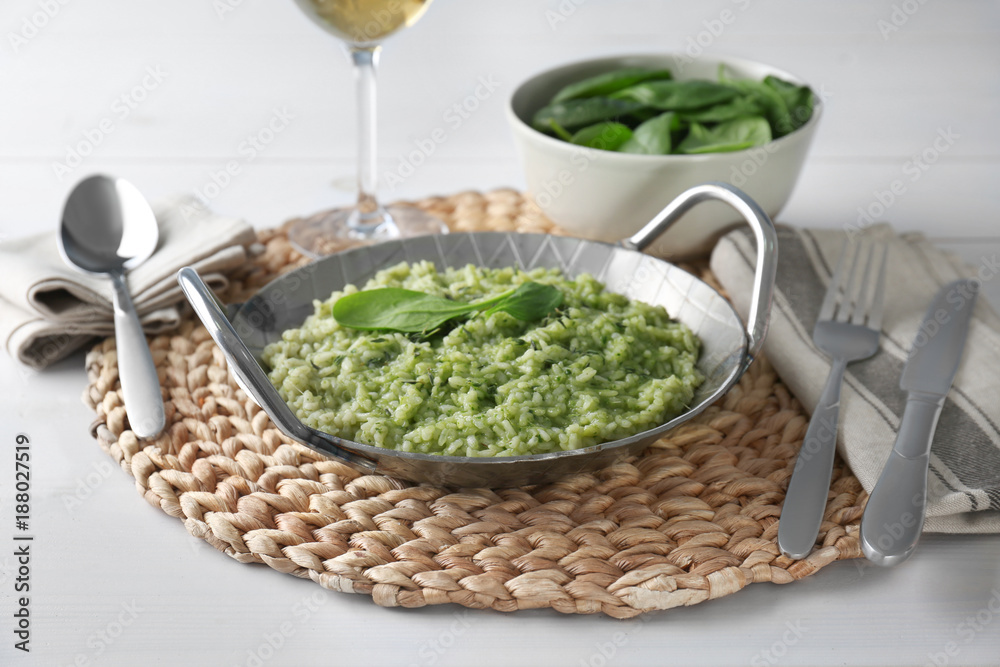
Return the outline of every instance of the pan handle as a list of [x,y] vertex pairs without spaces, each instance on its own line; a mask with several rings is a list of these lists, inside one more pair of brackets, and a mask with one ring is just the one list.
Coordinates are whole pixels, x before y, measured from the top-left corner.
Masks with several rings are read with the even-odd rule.
[[747,320],[748,356],[744,369],[759,352],[767,332],[777,265],[777,240],[775,228],[769,217],[757,203],[741,190],[725,182],[709,182],[691,188],[682,193],[669,204],[637,233],[621,242],[623,247],[640,251],[649,246],[692,207],[704,201],[713,200],[724,202],[736,210],[752,228],[755,234],[757,254],[753,291]]
[[323,454],[369,473],[375,470],[376,462],[338,446],[339,439],[332,436],[323,436],[302,424],[277,392],[232,325],[215,294],[203,281],[192,267],[184,267],[177,273],[177,279],[186,297],[216,343],[224,353],[232,373],[240,387],[256,402],[265,409],[277,427],[288,436]]

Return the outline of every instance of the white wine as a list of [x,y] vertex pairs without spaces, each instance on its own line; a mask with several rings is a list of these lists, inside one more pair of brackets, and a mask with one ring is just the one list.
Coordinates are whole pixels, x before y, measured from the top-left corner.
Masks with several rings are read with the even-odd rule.
[[406,238],[431,234],[447,233],[448,229],[444,222],[416,207],[403,205],[383,206],[377,201],[376,128],[376,71],[383,39],[414,24],[429,7],[431,0],[295,0],[301,10],[314,22],[328,32],[347,43],[347,52],[353,65],[358,109],[358,192],[356,205],[343,207],[299,220],[289,229],[289,241],[305,254],[315,257],[350,246],[362,245],[392,238]]
[[421,17],[430,4],[431,0],[296,0],[301,9],[315,22],[332,34],[353,45],[368,45],[377,44],[399,30],[412,25]]

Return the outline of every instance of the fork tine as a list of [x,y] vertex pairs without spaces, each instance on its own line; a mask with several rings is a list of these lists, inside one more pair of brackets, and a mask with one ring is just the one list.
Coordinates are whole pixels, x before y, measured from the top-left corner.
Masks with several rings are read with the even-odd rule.
[[858,289],[853,312],[850,318],[851,323],[857,325],[863,325],[868,312],[872,304],[869,295],[873,293],[871,287],[871,277],[873,264],[875,256],[875,248],[874,244],[866,244],[865,248],[868,250],[862,279]]
[[855,286],[857,277],[859,260],[863,252],[863,248],[858,244],[854,249],[852,260],[848,275],[848,280],[847,285],[843,292],[843,297],[836,315],[836,320],[840,322],[847,322],[849,319],[854,308],[855,296]]
[[847,262],[848,248],[849,239],[845,239],[841,251],[840,257],[832,275],[819,313],[818,320],[823,321],[832,319],[837,300],[837,296],[842,282]]
[[[884,299],[886,268],[888,261],[888,244],[883,243],[881,246],[881,255],[879,273],[872,299],[868,320],[868,326],[877,331],[881,329]],[[873,247],[873,255],[875,250]]]

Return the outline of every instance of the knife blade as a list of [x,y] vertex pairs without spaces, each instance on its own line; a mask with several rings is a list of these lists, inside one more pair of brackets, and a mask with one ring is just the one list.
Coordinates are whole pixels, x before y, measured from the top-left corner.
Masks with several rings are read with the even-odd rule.
[[973,280],[960,280],[945,285],[932,300],[916,335],[900,380],[900,388],[907,392],[907,401],[893,448],[866,505],[860,528],[861,545],[866,557],[875,564],[889,566],[903,562],[912,554],[921,533],[926,509],[929,456],[937,421],[960,364],[980,283]]

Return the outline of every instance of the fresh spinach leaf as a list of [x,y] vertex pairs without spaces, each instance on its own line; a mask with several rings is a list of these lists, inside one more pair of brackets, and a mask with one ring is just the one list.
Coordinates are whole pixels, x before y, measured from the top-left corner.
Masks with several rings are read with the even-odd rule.
[[614,99],[603,97],[588,98],[571,100],[550,104],[536,112],[533,121],[533,126],[537,129],[544,132],[552,130],[552,121],[571,132],[581,128],[598,122],[616,119],[642,108],[644,104],[632,100]]
[[474,304],[459,302],[417,291],[391,287],[360,291],[340,298],[334,305],[332,313],[335,320],[342,326],[356,329],[393,331],[407,333],[424,333],[436,330],[450,320],[475,312],[505,312],[520,320],[531,321],[543,318],[562,303],[563,293],[555,287],[527,281],[495,297]]
[[772,140],[770,126],[766,119],[758,116],[734,119],[709,128],[699,123],[692,123],[688,134],[678,147],[680,153],[693,154],[737,151],[764,144]]
[[649,107],[643,107],[629,113],[623,120],[623,122],[631,126],[640,124],[657,116],[665,112]]
[[810,88],[769,76],[760,81],[729,78],[724,65],[719,67],[718,81],[696,80],[673,80],[669,71],[632,67],[604,73],[570,84],[557,92],[551,103],[537,112],[532,122],[535,128],[568,142],[592,148],[639,154],[697,153],[741,150],[778,138],[804,125],[812,115],[814,99]]
[[772,129],[772,133],[775,137],[788,133],[782,130],[789,126],[789,111],[784,99],[774,90],[762,82],[747,80],[741,80],[733,83],[755,100],[762,110],[761,115],[765,117]]
[[555,135],[561,139],[568,142],[572,141],[572,134],[569,132],[557,122],[553,119],[549,119],[549,125]]
[[[486,311],[486,315],[496,312],[504,312],[521,321],[534,321],[542,319],[551,313],[563,303],[563,294],[558,288],[530,281],[521,284],[508,296],[499,300],[496,304]],[[483,304],[476,304],[477,308]]]
[[780,131],[782,135],[791,132],[805,124],[812,115],[813,105],[813,95],[811,89],[807,86],[801,86],[770,75],[764,78],[763,83],[775,91],[783,100],[786,106],[788,114],[786,121],[788,125],[773,128]]
[[665,69],[653,69],[637,68],[623,68],[587,78],[566,86],[556,93],[551,101],[560,102],[572,99],[599,96],[605,96],[643,81],[659,79],[672,79],[672,71]]
[[770,75],[759,81],[744,79],[729,79],[720,65],[720,81],[739,89],[746,95],[750,96],[760,108],[760,114],[767,118],[772,130],[772,136],[776,138],[786,135],[805,124],[812,115],[813,95],[809,86],[800,86]]
[[606,121],[585,127],[573,134],[570,140],[573,144],[604,150],[615,151],[633,137],[633,132],[629,127],[621,123],[612,121]]
[[673,143],[672,133],[680,129],[681,125],[680,119],[674,112],[665,112],[642,123],[633,131],[630,139],[622,144],[618,149],[621,152],[637,154],[662,155],[671,153]]
[[649,81],[635,85],[612,94],[609,98],[620,100],[630,100],[655,109],[679,111],[692,110],[726,102],[736,97],[740,91],[727,85],[704,80],[684,80],[678,81],[668,80],[666,81]]
[[679,113],[681,119],[687,122],[710,123],[722,122],[745,116],[762,115],[763,110],[759,102],[751,95],[743,94],[725,103],[715,105],[696,110]]

